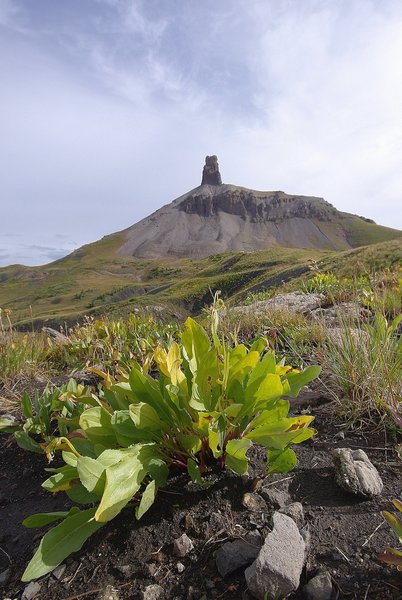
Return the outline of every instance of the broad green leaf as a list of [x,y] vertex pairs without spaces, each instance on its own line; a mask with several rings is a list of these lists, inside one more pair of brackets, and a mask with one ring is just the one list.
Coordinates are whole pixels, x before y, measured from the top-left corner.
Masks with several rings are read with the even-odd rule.
[[278,421],[281,421],[287,417],[289,410],[289,401],[281,399],[276,402],[274,407],[270,409],[266,410],[262,410],[255,419],[253,419],[249,425],[249,429],[252,430],[269,423],[278,423]]
[[267,454],[267,474],[278,473],[286,473],[293,469],[297,465],[297,460],[295,452],[291,448],[287,448],[284,450],[272,450],[268,449]]
[[244,439],[233,439],[228,442],[226,446],[226,455],[225,462],[226,466],[236,473],[242,475],[247,472],[248,464],[248,460],[246,456],[246,452],[253,443],[248,439],[242,438]]
[[291,398],[297,397],[302,387],[309,384],[313,380],[318,377],[321,371],[321,366],[309,366],[303,371],[299,373],[291,372],[285,376],[290,386],[290,390],[288,394]]
[[203,486],[203,482],[200,471],[198,466],[194,460],[190,458],[187,462],[187,469],[190,476],[193,482],[198,484]]
[[74,481],[78,479],[78,473],[77,468],[68,465],[56,470],[58,471],[42,483],[42,487],[47,490],[55,493],[61,491],[66,490],[72,487],[76,482]]
[[144,459],[141,452],[142,448],[135,454],[127,453],[121,461],[106,468],[106,482],[104,492],[100,503],[96,512],[96,520],[102,522],[108,521],[114,518],[134,496],[139,489],[146,472],[143,461]]
[[228,387],[233,380],[243,381],[246,375],[251,372],[259,361],[259,353],[255,351],[248,353],[239,360],[232,366],[230,368],[228,380]]
[[19,429],[20,427],[19,423],[18,422],[15,418],[12,418],[0,417],[0,432],[8,433],[12,433]]
[[25,392],[22,397],[21,403],[21,407],[23,415],[27,418],[32,418],[33,416],[32,407],[32,403],[30,398],[28,394]]
[[86,410],[81,414],[79,423],[81,428],[84,430],[86,436],[94,443],[100,443],[108,447],[115,445],[116,439],[111,423],[111,414],[102,407],[98,406]]
[[204,329],[190,317],[185,322],[182,335],[181,335],[183,346],[184,346],[191,370],[194,374],[198,369],[198,367],[203,358],[208,352],[210,348],[210,341],[208,336]]
[[133,421],[135,426],[139,429],[160,430],[162,429],[162,423],[158,416],[157,412],[150,405],[143,402],[138,402],[140,403],[131,404],[129,408],[129,412],[130,416]]
[[131,390],[136,402],[143,402],[150,405],[161,418],[170,420],[171,416],[170,412],[166,406],[158,386],[158,383],[149,376],[144,374],[138,368],[133,368],[130,372],[129,378]]
[[24,431],[15,431],[14,435],[17,442],[18,446],[26,450],[37,453],[43,453],[41,446],[34,440]]
[[68,511],[58,512],[42,513],[38,513],[30,516],[23,520],[22,523],[26,528],[38,528],[43,527],[53,522],[57,521],[75,513],[79,512],[79,507],[73,507]]
[[81,482],[88,491],[97,495],[101,496],[104,489],[106,480],[105,471],[105,466],[101,464],[98,460],[88,457],[79,457],[77,461],[77,470]]
[[147,470],[149,474],[155,482],[158,487],[161,487],[165,485],[169,473],[169,469],[167,464],[163,460],[159,458],[151,458],[147,463]]
[[78,458],[77,457],[73,452],[66,451],[62,451],[62,457],[65,463],[73,467],[76,467]]
[[136,518],[139,520],[143,515],[150,507],[154,502],[157,490],[156,485],[153,479],[146,487],[142,494],[140,504],[136,508]]
[[117,441],[120,446],[127,447],[139,442],[148,441],[152,441],[154,436],[151,431],[147,431],[139,429],[135,426],[132,418],[131,418],[129,410],[119,410],[114,412],[111,420],[111,424],[115,433]]
[[219,434],[214,430],[209,430],[208,434],[208,438],[209,446],[213,454],[214,458],[219,458],[222,454],[222,450],[220,447],[218,450],[219,440]]
[[299,443],[311,437],[316,433],[314,429],[308,429],[307,426],[314,418],[310,416],[299,416],[297,417],[287,418],[272,422],[253,429],[246,434],[245,437],[255,442],[263,445],[271,449],[284,450],[290,442]]
[[268,374],[275,374],[276,363],[275,362],[275,354],[272,352],[267,352],[261,361],[256,364],[250,375],[248,379],[246,390],[246,400],[249,401],[253,399],[255,393],[259,387],[262,381],[266,376]]
[[201,448],[201,441],[200,436],[195,435],[191,434],[177,434],[177,438],[180,445],[186,452],[189,452],[194,454],[198,452]]
[[27,582],[45,575],[62,563],[64,559],[72,553],[78,551],[89,537],[104,524],[94,520],[95,510],[91,508],[68,517],[62,522],[46,533],[42,539],[38,549],[28,565],[22,577],[22,581]]
[[80,483],[78,483],[66,491],[67,496],[74,502],[85,505],[94,503],[99,501],[99,496],[93,493],[88,492],[88,490]]

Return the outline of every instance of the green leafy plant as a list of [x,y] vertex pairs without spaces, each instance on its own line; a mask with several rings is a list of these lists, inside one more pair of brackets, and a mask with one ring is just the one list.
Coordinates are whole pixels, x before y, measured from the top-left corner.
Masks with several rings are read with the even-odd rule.
[[76,551],[93,532],[116,516],[129,504],[135,504],[135,515],[138,520],[153,504],[158,488],[165,486],[171,465],[186,470],[194,482],[203,484],[203,476],[213,464],[244,475],[248,467],[247,451],[255,443],[266,447],[267,473],[287,472],[296,465],[296,456],[291,446],[308,439],[316,433],[310,426],[313,416],[288,417],[289,403],[283,396],[295,397],[301,389],[319,374],[321,368],[312,366],[300,372],[281,362],[277,363],[273,351],[266,352],[264,340],[257,340],[249,350],[242,344],[233,347],[218,335],[218,312],[216,304],[211,313],[211,341],[206,331],[191,318],[187,319],[182,332],[180,344],[173,342],[168,351],[158,346],[153,353],[159,375],[154,379],[148,372],[149,362],[142,366],[134,362],[127,377],[115,382],[107,375],[105,390],[97,405],[83,411],[79,418],[79,428],[68,435],[53,439],[46,450],[50,457],[56,450],[61,450],[65,465],[51,470],[52,474],[42,485],[51,492],[66,491],[71,499],[80,504],[97,503],[97,508],[71,511],[66,515],[60,513],[35,515],[29,518],[28,526],[40,526],[52,519],[64,519],[46,534],[23,575],[24,582],[37,578],[49,572],[72,552]]
[[[386,548],[384,552],[377,555],[380,560],[388,564],[396,566],[399,571],[402,571],[402,551],[395,548]],[[402,518],[387,511],[383,511],[383,515],[385,520],[398,538],[400,543],[402,543]],[[402,514],[402,501],[395,499],[392,502],[395,508]]]
[[65,436],[79,427],[79,416],[88,406],[97,402],[88,388],[71,379],[68,383],[58,388],[46,388],[40,396],[31,398],[26,392],[23,396],[21,403],[21,411],[25,420],[22,425],[14,418],[9,417],[0,419],[0,432],[9,433],[13,432],[17,443],[23,449],[34,452],[41,453],[54,437]]

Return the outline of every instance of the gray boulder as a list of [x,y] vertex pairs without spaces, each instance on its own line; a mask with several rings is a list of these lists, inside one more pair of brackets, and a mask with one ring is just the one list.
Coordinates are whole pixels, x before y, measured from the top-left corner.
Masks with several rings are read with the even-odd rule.
[[263,541],[262,536],[257,532],[251,532],[242,539],[237,539],[232,542],[228,542],[219,548],[216,554],[216,565],[219,572],[222,577],[225,577],[238,569],[250,565],[257,557],[260,551]]
[[346,491],[355,495],[365,498],[371,498],[381,494],[383,487],[383,483],[377,470],[369,459],[366,453],[362,450],[352,450],[348,448],[337,448],[333,450],[333,461],[335,469],[335,478],[338,485]]
[[273,529],[267,536],[257,558],[251,566],[246,569],[245,574],[248,587],[253,596],[259,600],[266,598],[283,598],[298,588],[305,558],[305,543],[294,521],[286,515],[276,512],[273,516]]
[[272,486],[268,486],[266,487],[262,487],[259,493],[269,504],[275,508],[283,508],[292,501],[288,492],[284,490],[280,490],[276,489]]

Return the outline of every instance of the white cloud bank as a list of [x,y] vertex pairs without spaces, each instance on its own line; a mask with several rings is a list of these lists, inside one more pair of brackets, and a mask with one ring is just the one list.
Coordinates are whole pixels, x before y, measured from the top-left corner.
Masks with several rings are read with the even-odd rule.
[[[259,189],[280,189],[292,193],[323,196],[341,210],[362,214],[384,225],[402,228],[402,110],[402,4],[398,1],[342,0],[273,0],[178,2],[119,0],[73,0],[67,3],[0,0],[0,71],[1,75],[0,148],[0,265],[15,262],[36,264],[49,261],[77,246],[128,226],[199,183],[204,155],[218,153],[224,181]],[[61,244],[56,235],[68,236]],[[10,234],[18,234],[11,245]]]

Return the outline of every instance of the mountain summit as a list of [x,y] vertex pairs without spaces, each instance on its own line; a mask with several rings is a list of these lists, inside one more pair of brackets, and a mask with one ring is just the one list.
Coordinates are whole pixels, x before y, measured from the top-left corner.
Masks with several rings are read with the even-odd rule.
[[217,156],[206,156],[200,185],[122,232],[126,240],[118,251],[120,255],[128,255],[143,258],[181,257],[200,258],[227,251],[250,251],[279,246],[286,247],[337,250],[343,250],[400,237],[402,232],[377,225],[372,220],[339,211],[322,198],[317,197],[287,194],[281,191],[258,191],[222,183]]

